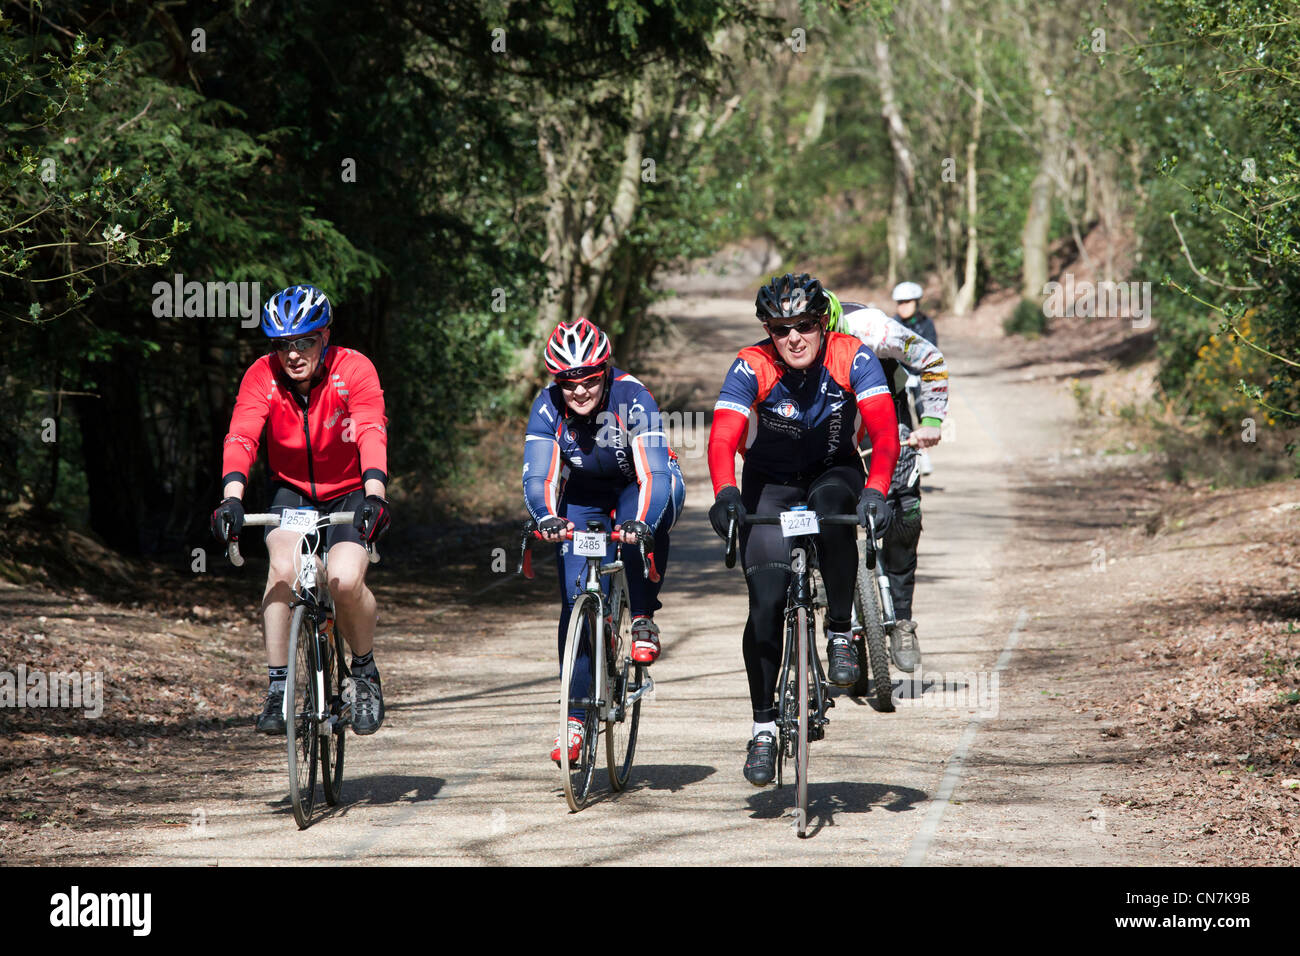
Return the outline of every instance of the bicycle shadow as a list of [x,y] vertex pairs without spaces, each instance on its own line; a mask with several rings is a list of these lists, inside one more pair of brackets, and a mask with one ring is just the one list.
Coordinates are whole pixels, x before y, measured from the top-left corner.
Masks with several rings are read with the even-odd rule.
[[[394,805],[426,802],[434,799],[447,782],[443,778],[384,774],[354,778],[345,777],[340,803],[333,807],[327,806],[319,781],[317,785],[313,822],[333,816],[343,816],[354,807]],[[287,794],[279,800],[267,805],[278,814],[292,814],[292,804]]]
[[[718,771],[716,767],[701,765],[634,765],[627,785],[623,791],[615,791],[609,788],[603,765],[597,768],[597,779],[588,798],[588,806],[609,801],[616,801],[644,790],[661,790],[676,793],[688,786],[701,782]],[[564,791],[562,785],[554,788],[554,792],[563,802]]]
[[639,765],[634,763],[625,793],[643,789],[660,790],[676,793],[691,785],[699,783],[717,772],[717,768],[703,765]]
[[[886,784],[855,782],[831,782],[826,783],[810,783],[808,790],[808,817],[806,835],[811,838],[827,826],[835,826],[835,813],[868,813],[878,808],[891,812],[906,812],[929,798],[925,791]],[[752,819],[774,819],[789,815],[792,828],[795,823],[792,804],[795,792],[792,772],[783,788],[770,787],[748,798]],[[892,799],[885,800],[892,793]]]

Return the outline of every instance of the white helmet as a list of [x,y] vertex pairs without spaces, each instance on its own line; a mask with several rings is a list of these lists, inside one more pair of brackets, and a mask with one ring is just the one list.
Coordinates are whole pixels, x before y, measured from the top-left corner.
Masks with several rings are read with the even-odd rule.
[[902,282],[895,286],[891,297],[897,302],[922,299],[923,291],[920,285],[914,282]]

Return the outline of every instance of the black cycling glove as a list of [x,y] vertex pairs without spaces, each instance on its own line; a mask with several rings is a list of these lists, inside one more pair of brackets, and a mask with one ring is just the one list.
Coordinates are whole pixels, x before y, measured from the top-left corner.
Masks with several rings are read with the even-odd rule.
[[857,510],[859,522],[863,528],[868,527],[868,510],[875,510],[875,533],[877,537],[883,536],[892,520],[892,511],[884,495],[875,489],[865,487],[860,496]]
[[652,531],[646,523],[635,519],[631,519],[621,523],[621,531],[634,533],[638,535],[645,544],[648,550],[653,550],[654,542],[654,536]]
[[566,519],[554,515],[550,515],[542,519],[538,524],[538,530],[542,533],[548,535],[562,535],[568,529],[568,523]]
[[231,540],[238,539],[243,529],[245,518],[245,513],[240,498],[226,497],[212,514],[210,523],[212,534],[221,545],[228,545]]
[[716,534],[725,539],[728,532],[729,519],[728,512],[729,508],[734,506],[737,520],[739,524],[743,524],[746,512],[742,502],[740,490],[734,486],[729,485],[721,489],[716,496],[715,502],[709,511],[709,519]]
[[376,495],[366,495],[362,507],[354,512],[354,527],[368,544],[374,544],[387,532],[390,522],[391,516],[388,504],[384,499]]

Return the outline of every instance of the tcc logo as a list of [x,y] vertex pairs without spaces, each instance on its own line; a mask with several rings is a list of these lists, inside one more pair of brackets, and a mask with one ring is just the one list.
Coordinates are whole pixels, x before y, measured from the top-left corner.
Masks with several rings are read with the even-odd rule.
[[796,418],[799,414],[799,408],[793,401],[785,400],[775,406],[774,412],[784,418],[789,419]]

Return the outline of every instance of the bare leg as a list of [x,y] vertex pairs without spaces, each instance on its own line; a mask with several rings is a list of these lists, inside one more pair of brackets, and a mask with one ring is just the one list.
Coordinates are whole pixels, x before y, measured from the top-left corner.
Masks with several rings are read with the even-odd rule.
[[294,562],[299,534],[277,528],[272,530],[267,538],[267,545],[270,556],[270,564],[267,583],[262,604],[264,635],[269,667],[287,667],[290,617],[289,605],[292,599],[292,585],[295,578]]
[[338,624],[354,655],[360,656],[372,651],[376,622],[376,600],[364,581],[369,559],[363,546],[353,542],[339,542],[328,550],[328,582],[335,605]]

